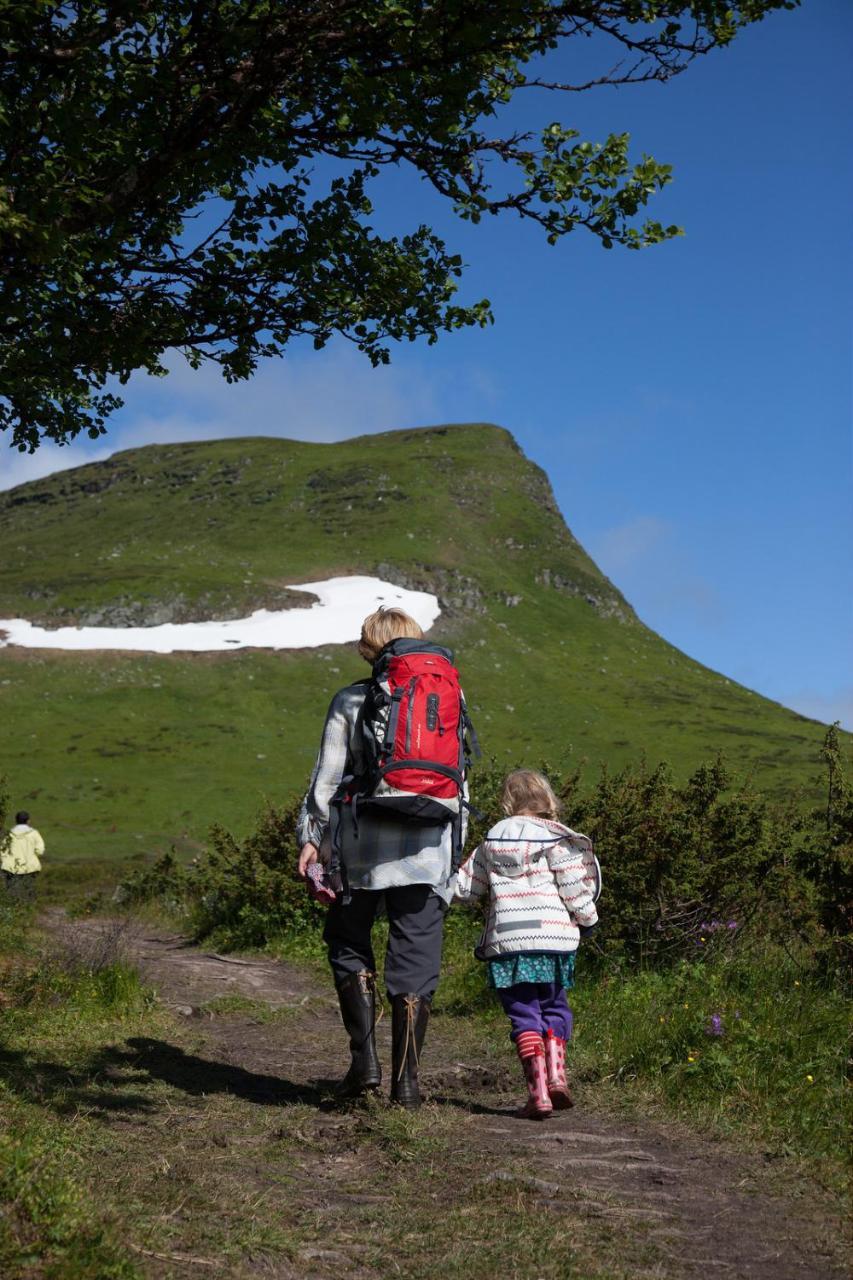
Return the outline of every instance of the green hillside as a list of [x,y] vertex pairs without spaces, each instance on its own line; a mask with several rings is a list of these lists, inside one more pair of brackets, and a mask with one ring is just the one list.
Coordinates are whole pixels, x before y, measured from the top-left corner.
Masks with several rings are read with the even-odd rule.
[[[295,602],[286,585],[349,573],[367,573],[438,593],[444,611],[433,634],[455,647],[485,750],[501,758],[620,764],[645,752],[652,762],[665,757],[680,775],[718,750],[776,794],[812,781],[823,728],[696,664],[645,627],[568,531],[545,475],[525,458],[507,431],[482,424],[378,434],[330,446],[256,438],[141,448],[0,494],[0,617],[23,617],[46,624],[134,625],[244,615],[254,608]],[[5,731],[0,764],[12,784],[13,804],[29,806],[58,857],[123,855],[178,844],[191,849],[214,819],[244,830],[263,797],[281,798],[303,785],[314,755],[325,706],[336,687],[366,670],[352,647],[164,656],[0,649],[0,714]]]

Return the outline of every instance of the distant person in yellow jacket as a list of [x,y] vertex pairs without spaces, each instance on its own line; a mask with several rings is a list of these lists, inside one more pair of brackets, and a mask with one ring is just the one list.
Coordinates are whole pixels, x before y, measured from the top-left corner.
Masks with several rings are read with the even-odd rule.
[[0,866],[5,884],[6,896],[21,901],[30,901],[34,896],[37,877],[41,870],[40,858],[44,855],[45,847],[43,839],[39,832],[29,825],[29,813],[21,811],[16,814],[16,823],[5,842],[0,838]]

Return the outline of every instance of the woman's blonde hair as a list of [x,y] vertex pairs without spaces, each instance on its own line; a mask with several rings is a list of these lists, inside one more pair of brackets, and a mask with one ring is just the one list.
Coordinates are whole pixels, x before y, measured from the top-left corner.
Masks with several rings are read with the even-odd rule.
[[514,816],[524,812],[538,817],[557,820],[560,812],[560,803],[548,780],[542,773],[528,769],[519,769],[510,773],[505,779],[501,796],[501,806],[506,816]]
[[423,630],[415,620],[400,608],[381,608],[368,616],[362,624],[361,637],[357,647],[360,655],[368,662],[374,662],[383,648],[394,639],[405,637],[417,639],[423,638]]

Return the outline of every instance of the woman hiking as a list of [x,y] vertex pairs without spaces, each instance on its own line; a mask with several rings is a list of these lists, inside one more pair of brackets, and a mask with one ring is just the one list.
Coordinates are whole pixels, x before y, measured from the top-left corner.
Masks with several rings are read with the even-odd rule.
[[382,1076],[374,1036],[377,1007],[376,971],[370,932],[383,902],[390,927],[384,977],[392,1013],[392,1100],[410,1109],[420,1105],[418,1067],[440,966],[444,917],[451,898],[454,852],[460,850],[465,830],[464,735],[468,722],[450,652],[424,640],[420,625],[402,610],[389,607],[366,617],[357,650],[373,667],[373,678],[346,686],[335,695],[328,710],[318,757],[298,821],[299,873],[303,878],[324,878],[335,894],[323,932],[350,1048],[351,1064],[337,1092],[350,1097],[379,1087]]

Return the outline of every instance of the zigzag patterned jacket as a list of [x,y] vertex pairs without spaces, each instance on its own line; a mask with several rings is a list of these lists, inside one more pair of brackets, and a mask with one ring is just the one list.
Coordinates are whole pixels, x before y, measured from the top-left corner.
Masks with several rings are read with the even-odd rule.
[[595,902],[600,886],[600,872],[589,838],[553,821],[523,816],[503,819],[490,830],[486,838],[459,870],[455,896],[463,901],[489,894],[489,913],[478,952],[486,959],[521,953],[562,953],[575,951],[579,943],[579,925],[588,926],[598,921]]

